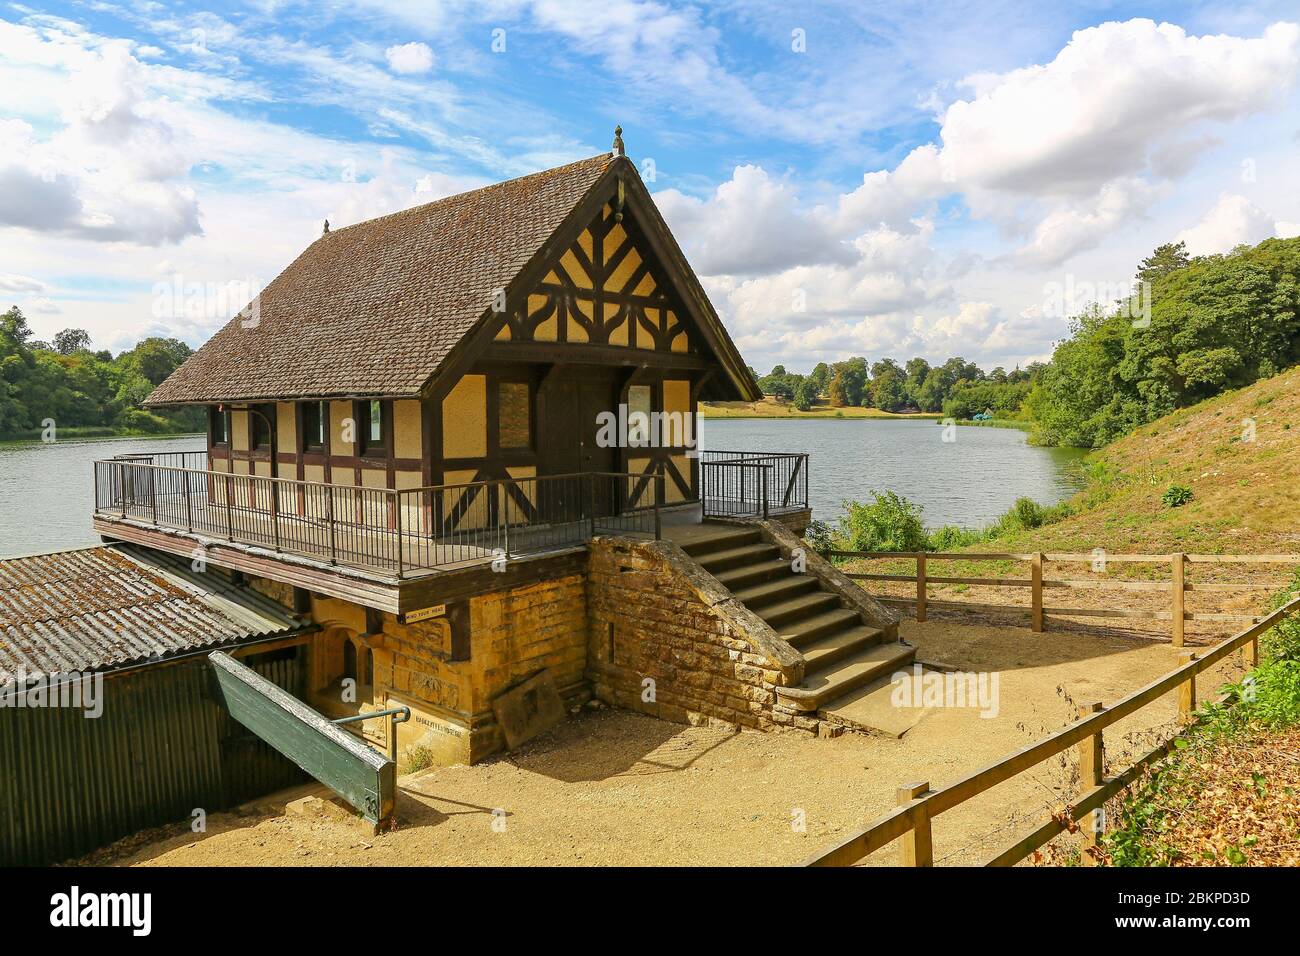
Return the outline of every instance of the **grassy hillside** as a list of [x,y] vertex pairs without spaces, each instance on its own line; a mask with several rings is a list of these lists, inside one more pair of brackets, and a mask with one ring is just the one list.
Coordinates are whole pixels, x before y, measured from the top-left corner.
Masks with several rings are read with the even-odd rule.
[[[1117,551],[1243,553],[1300,552],[1300,367],[1163,417],[1091,455],[1087,462],[1091,483],[1072,503],[1074,514],[1056,523],[1003,536],[1003,542],[1044,550],[1087,550],[1098,546]],[[1180,507],[1169,507],[1161,499],[1172,484],[1191,489],[1192,499]]]

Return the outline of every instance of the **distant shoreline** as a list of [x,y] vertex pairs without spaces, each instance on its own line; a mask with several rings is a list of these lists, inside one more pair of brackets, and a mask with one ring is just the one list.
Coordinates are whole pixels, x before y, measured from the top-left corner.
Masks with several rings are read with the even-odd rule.
[[889,413],[876,408],[819,406],[807,412],[800,411],[792,405],[766,401],[757,403],[735,402],[699,403],[699,418],[712,419],[865,419],[886,421],[891,420],[940,420],[943,416],[937,413]]
[[[55,444],[65,441],[146,439],[155,440],[164,440],[184,438],[205,437],[203,432],[173,432],[153,433],[134,430],[116,429],[106,427],[90,426],[80,427],[57,428]],[[43,429],[33,429],[24,432],[8,433],[0,433],[0,443],[33,443],[42,441]]]

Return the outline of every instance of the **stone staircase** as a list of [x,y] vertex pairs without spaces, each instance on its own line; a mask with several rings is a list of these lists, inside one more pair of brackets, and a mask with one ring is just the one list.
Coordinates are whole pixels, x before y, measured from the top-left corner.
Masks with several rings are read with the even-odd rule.
[[912,665],[916,649],[898,641],[896,625],[880,628],[864,623],[862,615],[811,573],[796,573],[775,544],[769,543],[759,529],[707,523],[675,537],[682,549],[805,658],[804,680],[798,687],[777,687],[778,701],[796,711],[815,713],[848,694]]

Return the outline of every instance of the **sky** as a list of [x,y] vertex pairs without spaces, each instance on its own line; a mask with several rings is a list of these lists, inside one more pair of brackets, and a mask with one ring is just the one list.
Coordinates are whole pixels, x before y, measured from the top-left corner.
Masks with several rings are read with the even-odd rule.
[[1140,259],[1161,243],[1182,240],[1195,255],[1300,232],[1300,1],[1240,3],[1012,2],[670,2],[666,0],[267,0],[221,3],[81,2],[32,5],[0,2],[0,308],[19,305],[39,339],[73,326],[115,352],[152,333],[200,344],[320,234],[324,219],[337,227],[609,150],[615,127],[746,360],[762,373],[779,363],[798,371],[853,355],[943,361],[952,356],[1008,369],[1047,358],[1079,308],[1126,295]]

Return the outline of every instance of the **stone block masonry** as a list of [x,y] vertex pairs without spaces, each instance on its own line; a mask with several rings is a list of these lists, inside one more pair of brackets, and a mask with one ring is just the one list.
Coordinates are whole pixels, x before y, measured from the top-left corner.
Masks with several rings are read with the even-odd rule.
[[671,542],[641,542],[618,538],[596,538],[591,544],[587,592],[589,639],[587,672],[596,697],[616,705],[680,723],[718,722],[764,731],[788,728],[816,733],[818,721],[777,711],[775,687],[799,685],[803,675],[803,657]]

